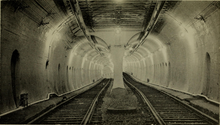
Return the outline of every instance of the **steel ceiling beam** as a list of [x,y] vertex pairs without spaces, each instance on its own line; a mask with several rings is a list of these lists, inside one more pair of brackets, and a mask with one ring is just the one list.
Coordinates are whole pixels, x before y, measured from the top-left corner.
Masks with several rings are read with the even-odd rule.
[[146,38],[152,30],[154,27],[158,19],[160,13],[165,3],[165,1],[161,1],[157,2],[157,3],[155,7],[151,17],[149,23],[148,22],[146,27],[145,25],[144,28],[139,38],[138,37],[139,42],[138,43],[135,47],[131,52],[132,55],[139,47],[140,46],[144,43]]
[[88,31],[83,18],[82,13],[80,9],[78,0],[67,0],[67,2],[71,8],[71,11],[74,16],[75,16],[76,20],[77,23],[79,27],[82,31],[85,37],[86,37],[90,44],[92,48],[93,48],[101,55],[103,55],[96,46],[92,39],[91,40],[91,35],[89,33],[89,31]]

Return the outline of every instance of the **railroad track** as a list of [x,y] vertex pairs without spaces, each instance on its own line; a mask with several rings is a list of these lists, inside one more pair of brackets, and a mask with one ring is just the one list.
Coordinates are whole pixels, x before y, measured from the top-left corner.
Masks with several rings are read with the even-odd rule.
[[[35,118],[31,121],[30,120],[29,124],[33,123],[48,124],[87,124],[87,122],[91,122],[92,116],[95,115],[93,118],[92,122],[97,124],[102,122],[101,116],[100,116],[96,113],[94,113],[96,110],[97,105],[99,105],[99,101],[101,100],[100,95],[102,98],[105,93],[105,92],[109,86],[112,80],[110,79],[105,79],[100,82],[100,83],[89,90],[74,97],[74,98],[67,100],[41,115]],[[94,117],[96,117],[99,119],[95,119],[94,121]]]
[[189,105],[183,102],[179,99],[167,93],[158,90],[148,86],[136,81],[129,76],[129,75],[124,73],[124,80],[125,84],[129,86],[132,90],[140,96],[145,104],[150,108],[152,114],[155,118],[157,122],[157,124],[162,125],[212,125],[218,125],[219,121],[209,116]]
[[[125,84],[125,87],[127,91],[127,96],[128,94],[131,98],[132,97],[128,102],[133,103],[137,101],[136,109],[134,110],[126,109],[128,110],[118,110],[116,109],[112,111],[113,110],[108,111],[108,109],[105,113],[104,120],[104,125],[159,125],[150,110],[149,107],[146,106],[142,99],[137,93],[132,90],[132,88],[129,88],[129,86]],[[125,100],[126,102],[127,101],[126,99],[124,100],[121,100],[123,104]],[[106,93],[107,95],[109,94],[107,93]],[[133,99],[133,101],[130,100]],[[135,97],[137,98],[134,98]]]

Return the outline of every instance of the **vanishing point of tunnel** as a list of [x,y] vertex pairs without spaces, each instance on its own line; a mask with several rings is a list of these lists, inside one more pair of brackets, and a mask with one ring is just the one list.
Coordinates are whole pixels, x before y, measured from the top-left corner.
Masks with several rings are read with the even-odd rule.
[[[117,88],[125,88],[123,81],[123,72],[128,74],[138,81],[168,90],[186,94],[195,97],[201,98],[207,102],[219,105],[220,101],[219,97],[220,71],[220,1],[184,1],[128,0],[6,0],[1,2],[1,26],[0,57],[0,116],[23,109],[24,108],[48,101],[52,96],[61,97],[64,95],[77,92],[105,78],[110,78],[114,79],[112,89]],[[215,109],[208,107],[201,102],[197,101],[197,104],[211,112],[218,113]],[[43,110],[43,106],[38,110]]]

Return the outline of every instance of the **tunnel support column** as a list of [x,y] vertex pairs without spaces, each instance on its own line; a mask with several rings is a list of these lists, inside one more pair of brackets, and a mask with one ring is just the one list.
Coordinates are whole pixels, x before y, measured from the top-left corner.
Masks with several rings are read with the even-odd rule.
[[113,89],[116,88],[125,88],[124,86],[122,73],[123,71],[122,72],[123,68],[123,64],[124,48],[123,49],[121,45],[120,45],[114,45],[111,49],[111,53],[112,59],[114,66],[114,80]]
[[112,62],[114,63],[114,81],[111,93],[110,100],[109,104],[108,111],[113,112],[118,112],[131,111],[131,110],[135,111],[137,106],[137,99],[133,94],[131,91],[127,91],[128,88],[124,85],[123,78],[123,64],[124,48],[120,45],[114,45],[111,49]]

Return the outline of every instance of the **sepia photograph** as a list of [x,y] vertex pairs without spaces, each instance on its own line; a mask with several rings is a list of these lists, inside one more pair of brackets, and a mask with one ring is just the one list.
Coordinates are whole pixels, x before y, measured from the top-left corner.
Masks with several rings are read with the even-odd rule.
[[0,42],[0,124],[62,124],[85,125],[219,125],[220,83],[220,1],[202,0],[0,0],[1,9],[0,14],[1,25]]

